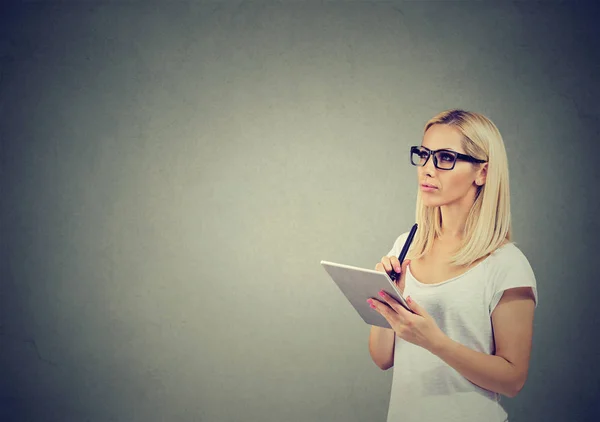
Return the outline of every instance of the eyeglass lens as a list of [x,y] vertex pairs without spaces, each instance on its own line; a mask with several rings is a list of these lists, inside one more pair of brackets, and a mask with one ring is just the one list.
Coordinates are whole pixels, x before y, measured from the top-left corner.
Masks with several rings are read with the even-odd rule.
[[[450,152],[446,151],[439,151],[435,153],[435,158],[434,163],[437,168],[444,169],[449,169],[453,167],[456,159],[456,156]],[[420,166],[424,166],[429,156],[429,151],[425,149],[421,148],[417,148],[412,151],[411,156],[411,160],[414,165]]]

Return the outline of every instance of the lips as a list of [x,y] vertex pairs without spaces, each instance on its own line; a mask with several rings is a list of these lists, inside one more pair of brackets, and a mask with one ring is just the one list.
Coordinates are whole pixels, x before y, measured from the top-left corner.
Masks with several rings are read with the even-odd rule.
[[426,188],[430,188],[437,189],[437,187],[429,184],[421,184],[422,187]]

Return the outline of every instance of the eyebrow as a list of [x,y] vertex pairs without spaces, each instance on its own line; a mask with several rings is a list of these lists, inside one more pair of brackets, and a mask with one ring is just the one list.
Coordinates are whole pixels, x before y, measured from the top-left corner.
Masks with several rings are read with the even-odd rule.
[[[435,151],[444,150],[448,150],[459,153],[464,154],[466,153],[462,152],[461,152],[449,147],[443,147],[445,148],[440,148],[435,150]],[[426,149],[432,150],[434,150],[428,147],[427,147],[422,144],[421,143],[421,147],[428,148]]]

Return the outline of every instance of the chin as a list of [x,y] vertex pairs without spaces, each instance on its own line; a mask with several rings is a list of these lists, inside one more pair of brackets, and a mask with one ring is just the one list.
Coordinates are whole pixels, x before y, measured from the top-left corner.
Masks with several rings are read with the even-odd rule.
[[446,202],[438,200],[435,200],[431,198],[424,198],[423,197],[422,202],[425,207],[429,207],[432,208],[439,207],[447,204],[446,203]]

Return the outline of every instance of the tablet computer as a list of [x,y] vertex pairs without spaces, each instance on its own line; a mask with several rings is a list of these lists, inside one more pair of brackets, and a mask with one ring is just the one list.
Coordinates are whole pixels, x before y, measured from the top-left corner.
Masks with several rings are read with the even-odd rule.
[[383,290],[408,310],[412,311],[404,298],[397,289],[395,283],[390,278],[387,273],[325,261],[321,261],[321,264],[339,288],[362,318],[367,324],[387,328],[391,328],[386,319],[374,309],[372,309],[366,300],[373,297],[386,305],[388,304],[378,295],[379,290]]

